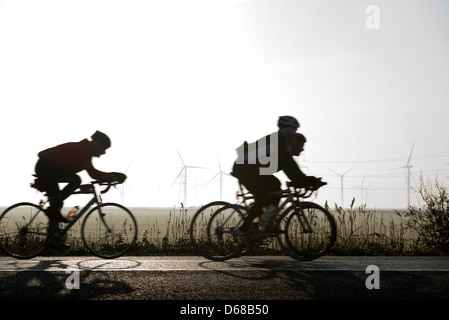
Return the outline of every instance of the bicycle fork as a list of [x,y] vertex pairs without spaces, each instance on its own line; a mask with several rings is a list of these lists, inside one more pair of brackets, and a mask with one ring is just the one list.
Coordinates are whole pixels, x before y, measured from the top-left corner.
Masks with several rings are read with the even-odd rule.
[[304,233],[312,233],[313,230],[312,229],[308,219],[307,218],[304,212],[301,208],[295,208],[295,214],[298,218],[301,228]]
[[106,229],[107,231],[107,233],[111,233],[112,230],[111,229],[108,225],[105,218],[106,214],[102,212],[101,208],[100,207],[98,208],[99,214],[101,221]]

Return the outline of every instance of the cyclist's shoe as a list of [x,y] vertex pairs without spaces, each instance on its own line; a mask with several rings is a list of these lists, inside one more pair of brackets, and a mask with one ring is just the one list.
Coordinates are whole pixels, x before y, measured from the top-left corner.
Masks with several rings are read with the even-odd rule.
[[250,247],[254,246],[253,242],[252,244],[252,239],[253,241],[255,231],[244,231],[239,228],[235,229],[234,229],[233,233],[237,236],[238,236],[245,246]]
[[57,249],[66,249],[70,248],[70,246],[64,243],[65,239],[65,237],[60,228],[59,230],[59,223],[52,220],[51,221],[50,219],[48,231],[49,235],[48,241],[49,240],[48,248]]

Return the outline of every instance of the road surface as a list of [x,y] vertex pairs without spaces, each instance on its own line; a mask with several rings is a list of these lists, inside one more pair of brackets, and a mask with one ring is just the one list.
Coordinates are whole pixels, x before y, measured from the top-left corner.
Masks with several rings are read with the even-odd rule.
[[285,303],[293,301],[340,300],[338,301],[365,300],[375,301],[384,300],[395,300],[424,299],[432,301],[449,299],[449,257],[325,257],[309,262],[300,262],[287,257],[248,256],[221,262],[214,262],[197,256],[179,257],[124,257],[113,260],[104,260],[93,257],[40,257],[29,260],[19,260],[3,256],[0,259],[0,298],[5,299],[138,300],[159,301],[164,306],[164,300],[178,301],[172,312],[199,312],[203,302],[214,301],[225,311],[225,301],[261,301],[267,303],[272,300],[279,300]]

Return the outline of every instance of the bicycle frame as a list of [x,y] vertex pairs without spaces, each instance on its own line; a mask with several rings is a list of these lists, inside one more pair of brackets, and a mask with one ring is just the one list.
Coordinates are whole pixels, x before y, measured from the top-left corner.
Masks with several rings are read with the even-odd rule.
[[[99,200],[99,197],[93,184],[89,184],[91,185],[84,185],[86,186],[90,186],[91,191],[76,191],[72,194],[89,194],[93,193],[93,197],[92,198],[75,216],[61,231],[62,233],[66,233],[78,220],[80,220],[83,215],[95,204],[99,205],[100,203],[101,205],[101,197]],[[109,231],[109,227],[107,227],[106,222],[103,218],[103,214],[102,216],[101,211],[100,209],[100,215],[102,222],[107,228]]]
[[[301,191],[297,191],[292,184],[288,183],[288,188],[283,190],[271,192],[267,193],[270,195],[280,195],[280,199],[285,198],[285,199],[281,204],[277,206],[276,210],[278,211],[278,215],[289,203],[301,203],[300,198],[304,199],[310,197],[315,190],[313,189],[304,189]],[[249,205],[246,201],[249,200],[254,199],[254,196],[249,193],[244,191],[242,184],[240,184],[240,193],[237,193],[237,197],[242,198],[242,201],[237,205],[244,204],[248,209]],[[291,190],[294,189],[294,191]]]
[[[294,259],[305,261],[315,259],[325,253],[335,241],[335,221],[328,211],[315,203],[303,200],[312,196],[314,192],[327,183],[323,182],[309,188],[297,188],[292,182],[287,182],[288,188],[270,193],[272,195],[277,194],[279,198],[279,204],[274,211],[275,215],[270,221],[251,223],[245,231],[239,229],[248,217],[248,210],[252,203],[247,200],[255,199],[253,195],[240,184],[240,190],[237,194],[238,200],[235,204],[222,201],[211,202],[198,210],[192,218],[190,236],[192,244],[199,253],[208,259],[220,261],[225,260],[246,254],[250,250],[261,245],[267,245],[271,242],[271,238],[276,238],[283,251]],[[204,220],[207,224],[204,230]],[[207,214],[211,210],[209,219]],[[316,224],[319,218],[320,224]]]
[[[290,203],[300,203],[299,198],[307,198],[311,196],[314,190],[306,189],[302,192],[293,191],[290,189],[294,186],[288,184],[289,188],[280,191],[270,192],[269,195],[280,195],[280,198],[285,198],[285,200],[276,208],[277,212],[276,216],[279,216],[281,211]],[[237,193],[237,197],[242,197],[242,202],[235,204],[239,206],[242,204],[248,209],[250,205],[246,201],[254,198],[255,197],[248,192],[245,192],[241,183],[240,186],[240,193]],[[303,229],[307,232],[311,231],[310,225],[302,211],[297,215],[301,218],[299,220]],[[247,213],[245,210],[244,212],[240,212],[243,216],[241,220],[236,224],[235,229],[239,228],[242,225]],[[233,214],[231,214],[224,221],[222,225],[225,225],[232,218]],[[222,230],[222,232],[232,233],[232,230],[226,231]]]
[[108,182],[100,180],[93,181],[86,185],[82,185],[71,194],[90,194],[85,200],[87,204],[80,209],[79,214],[74,216],[72,220],[61,226],[59,222],[52,218],[48,206],[56,200],[43,193],[44,197],[38,204],[29,202],[22,202],[9,206],[0,216],[0,246],[7,254],[20,259],[30,259],[40,254],[49,247],[54,248],[66,248],[71,245],[62,243],[71,238],[69,229],[75,225],[77,230],[79,225],[80,235],[85,247],[93,254],[101,258],[110,259],[119,257],[126,253],[135,242],[138,234],[137,222],[131,211],[122,205],[112,202],[102,202],[101,195],[107,192],[110,188],[124,182],[113,179]]
[[[92,183],[79,186],[79,191],[72,192],[72,195],[77,194],[93,194],[92,198],[80,211],[64,228],[60,230],[61,234],[65,234],[76,222],[80,220],[83,215],[95,204],[100,205],[102,202],[100,195],[102,193],[106,193],[112,184],[108,184],[107,188],[99,193],[96,190],[95,186],[96,182],[92,182]],[[28,224],[25,228],[28,228],[29,224],[30,226],[34,220],[41,211],[45,211],[43,208],[48,201],[41,202],[40,207],[41,208],[32,218]],[[100,216],[102,222],[109,232],[110,229],[106,222],[104,216],[101,212],[101,208],[99,208]],[[46,235],[48,233],[36,232],[30,232],[33,233],[42,235]]]

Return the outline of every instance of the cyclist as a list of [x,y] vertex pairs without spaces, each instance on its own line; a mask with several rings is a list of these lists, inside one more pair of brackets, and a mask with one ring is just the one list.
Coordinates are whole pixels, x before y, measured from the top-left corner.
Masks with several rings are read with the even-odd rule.
[[[291,116],[280,116],[278,122],[278,132],[260,139],[256,145],[257,150],[251,149],[246,142],[238,150],[239,156],[233,166],[232,173],[247,190],[253,194],[254,198],[254,202],[248,212],[248,214],[243,223],[235,232],[242,240],[246,244],[248,244],[248,235],[254,219],[261,216],[264,211],[274,211],[278,205],[280,200],[280,195],[269,195],[270,192],[281,191],[281,182],[272,174],[282,170],[293,183],[299,187],[319,186],[322,179],[312,176],[306,176],[300,169],[292,156],[298,156],[303,149],[305,138],[302,134],[295,134],[300,125],[297,119]],[[266,173],[261,174],[261,168],[270,166],[270,164],[260,161],[261,156],[266,156],[269,147],[271,160],[276,160],[276,166],[270,175]],[[259,160],[251,160],[251,154],[256,156]],[[269,146],[265,143],[269,140]]]
[[[125,181],[126,177],[123,173],[113,172],[108,173],[100,171],[94,168],[92,164],[92,157],[99,157],[105,153],[107,149],[111,146],[111,142],[108,136],[100,131],[96,131],[91,137],[91,142],[87,139],[77,142],[71,142],[63,144],[41,151],[38,155],[39,159],[36,165],[35,170],[38,182],[36,187],[41,191],[46,192],[49,199],[50,205],[46,212],[52,222],[69,222],[66,218],[61,215],[60,211],[63,206],[64,200],[70,196],[81,184],[81,178],[76,174],[85,169],[93,179],[100,179],[106,181],[116,181],[121,183]],[[60,191],[58,183],[66,183],[68,184]]]
[[303,134],[299,133],[295,133],[291,135],[290,134],[289,139],[291,147],[291,154],[294,156],[299,156],[302,151],[304,151],[304,147],[306,140],[305,136]]

